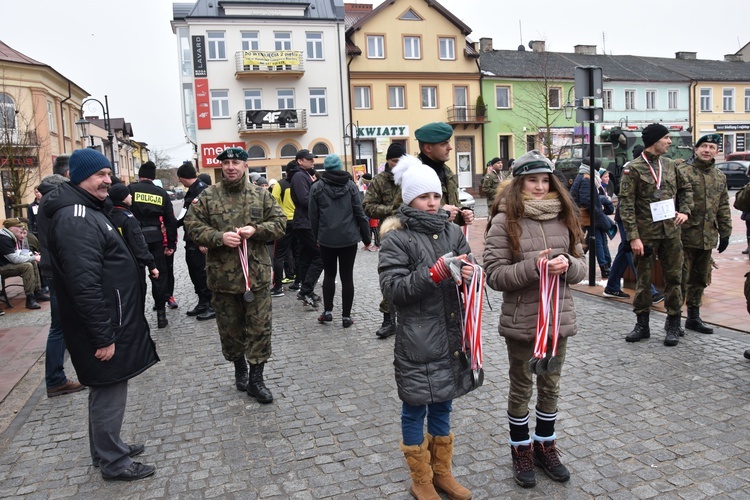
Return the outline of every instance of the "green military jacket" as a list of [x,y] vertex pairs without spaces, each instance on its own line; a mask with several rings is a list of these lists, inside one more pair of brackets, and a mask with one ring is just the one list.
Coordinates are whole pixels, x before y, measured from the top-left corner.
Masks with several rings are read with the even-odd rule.
[[502,171],[496,172],[492,170],[488,170],[487,174],[484,177],[482,183],[482,190],[487,199],[487,206],[490,207],[493,205],[497,190],[499,184],[505,180],[508,176],[507,172]]
[[400,187],[395,184],[392,172],[388,171],[384,171],[374,177],[365,193],[363,204],[363,208],[365,213],[368,217],[383,220],[392,215],[398,207],[393,205],[396,198],[401,198]]
[[698,158],[693,158],[682,164],[678,168],[690,183],[692,188],[693,207],[689,218],[681,227],[681,236],[683,247],[710,250],[716,247],[719,237],[730,237],[732,232],[731,212],[728,200],[728,194],[725,175],[721,171],[714,167],[714,159],[709,164]]
[[734,208],[743,212],[750,212],[750,183],[741,190],[736,193],[735,197]]
[[[440,164],[444,171],[445,182],[441,179],[442,196],[441,205],[452,205],[461,208],[461,204],[458,197],[458,177],[444,164]],[[393,208],[394,213],[403,203],[400,188],[394,201]],[[465,225],[462,213],[459,211],[453,222],[461,226]],[[430,165],[430,163],[435,163],[421,153],[417,157],[426,165]]]
[[628,163],[622,173],[618,198],[618,205],[628,241],[638,238],[645,240],[680,238],[680,228],[670,219],[654,222],[652,218],[650,203],[674,198],[676,211],[687,215],[690,220],[693,204],[691,184],[676,166],[674,161],[666,157],[661,157],[645,152],[658,176],[658,163],[661,159],[662,175],[660,187],[661,195],[656,197],[656,181],[652,175],[648,165],[642,156]]
[[222,243],[222,234],[247,225],[253,226],[257,229],[253,237],[247,240],[250,283],[253,290],[269,287],[271,278],[271,261],[266,242],[275,240],[285,235],[286,217],[269,191],[260,187],[248,183],[247,176],[243,175],[240,180],[233,182],[224,181],[209,187],[196,198],[185,219],[185,229],[196,244],[208,248],[206,259],[207,285],[213,291],[228,293],[244,293],[246,289],[238,248],[229,248]]

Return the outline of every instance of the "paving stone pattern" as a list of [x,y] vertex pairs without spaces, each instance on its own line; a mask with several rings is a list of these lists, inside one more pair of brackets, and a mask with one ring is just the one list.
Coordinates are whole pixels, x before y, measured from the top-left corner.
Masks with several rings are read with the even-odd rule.
[[[146,451],[138,460],[158,466],[154,477],[132,483],[105,483],[88,457],[87,392],[47,400],[42,384],[0,440],[0,498],[99,498],[358,499],[381,498],[407,499],[410,478],[400,449],[400,409],[392,368],[393,338],[379,341],[374,334],[382,319],[378,311],[377,253],[358,252],[353,327],[342,329],[338,298],[332,324],[319,325],[317,312],[297,301],[293,291],[274,299],[274,355],[266,370],[267,384],[275,396],[274,404],[261,406],[233,387],[233,366],[222,358],[215,323],[198,322],[184,313],[196,303],[180,247],[176,261],[178,310],[168,310],[169,328],[152,331],[162,362],[131,382],[123,435],[128,442],[146,443]],[[568,344],[557,430],[563,460],[573,475],[567,484],[554,483],[538,471],[538,485],[524,491],[513,482],[506,417],[507,353],[496,328],[501,295],[489,290],[490,309],[484,310],[485,386],[455,402],[452,425],[456,435],[454,474],[480,499],[509,498],[749,498],[750,490],[749,392],[750,364],[741,357],[750,340],[735,331],[720,330],[712,336],[689,332],[675,349],[662,346],[664,314],[652,314],[652,339],[631,345],[623,340],[636,318],[626,306],[576,293],[580,332]],[[149,322],[157,323],[149,298],[147,305]]]

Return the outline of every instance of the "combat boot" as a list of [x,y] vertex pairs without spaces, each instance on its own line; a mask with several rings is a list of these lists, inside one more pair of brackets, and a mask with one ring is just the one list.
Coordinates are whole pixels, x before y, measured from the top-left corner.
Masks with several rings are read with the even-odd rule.
[[685,324],[685,328],[696,331],[700,333],[709,334],[713,334],[714,330],[703,322],[703,321],[700,317],[700,309],[697,307],[688,307],[688,316]]
[[234,361],[235,371],[235,376],[236,386],[237,390],[242,391],[247,391],[249,379],[247,364],[244,357]]
[[626,342],[637,342],[642,339],[646,339],[650,337],[649,316],[649,312],[645,313],[641,313],[637,314],[637,322],[634,328],[626,337]]
[[515,482],[524,488],[535,487],[536,481],[532,446],[530,443],[521,445],[511,445],[511,449],[514,477]]
[[273,396],[270,390],[265,385],[263,377],[264,363],[262,363],[255,365],[251,364],[249,368],[249,381],[247,387],[247,391],[248,395],[255,398],[260,404],[267,404],[273,402]]
[[680,334],[681,328],[681,319],[680,315],[668,315],[666,323],[666,335],[664,341],[664,346],[674,346],[678,345],[679,341]]
[[200,321],[204,321],[212,319],[214,319],[216,316],[215,310],[210,306],[208,306],[206,310],[202,313],[197,316],[196,319]]
[[162,329],[162,328],[166,328],[168,325],[168,321],[166,315],[165,309],[161,309],[157,310],[157,328]]
[[383,322],[380,328],[376,332],[376,336],[383,339],[387,338],[395,334],[396,329],[391,317],[390,313],[383,313]]
[[548,441],[534,441],[533,446],[533,455],[535,464],[541,467],[544,472],[553,480],[559,482],[567,482],[570,478],[570,474],[567,468],[560,462],[559,457],[560,452],[556,447],[556,440]]
[[189,316],[197,316],[202,314],[206,312],[209,307],[209,303],[207,302],[200,302],[192,309],[187,311],[186,314]]
[[34,295],[35,294],[30,294],[26,296],[26,308],[29,309],[40,309],[41,307],[38,303]]

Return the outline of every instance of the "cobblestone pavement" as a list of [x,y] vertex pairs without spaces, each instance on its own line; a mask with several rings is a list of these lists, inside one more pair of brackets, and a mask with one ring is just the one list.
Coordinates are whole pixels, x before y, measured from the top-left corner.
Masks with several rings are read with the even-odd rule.
[[[376,273],[377,253],[357,253],[354,327],[342,329],[337,305],[332,324],[318,325],[316,312],[297,301],[292,291],[274,300],[274,356],[266,369],[267,383],[276,396],[273,404],[261,406],[233,387],[233,367],[221,356],[216,326],[195,321],[184,313],[196,303],[180,248],[176,260],[178,310],[168,310],[169,328],[152,331],[162,362],[131,382],[123,435],[128,442],[146,443],[146,452],[138,459],[158,466],[154,477],[132,483],[105,483],[89,462],[87,434],[87,392],[47,400],[42,383],[10,427],[0,437],[0,498],[228,498],[233,499],[408,498],[409,475],[400,449],[399,411],[392,366],[393,339],[379,340],[373,335],[381,320],[377,307],[380,297]],[[563,460],[573,475],[567,484],[554,483],[539,472],[537,487],[523,491],[512,479],[506,415],[507,359],[504,344],[496,332],[500,294],[488,291],[494,311],[484,308],[485,386],[455,402],[452,426],[456,434],[454,474],[474,492],[474,498],[748,498],[750,494],[750,393],[750,363],[741,357],[750,340],[736,332],[720,329],[713,336],[689,332],[674,349],[662,346],[664,314],[652,314],[652,339],[631,345],[623,340],[635,320],[629,307],[576,293],[580,332],[568,344],[557,430]],[[157,322],[149,300],[147,304],[149,322]]]

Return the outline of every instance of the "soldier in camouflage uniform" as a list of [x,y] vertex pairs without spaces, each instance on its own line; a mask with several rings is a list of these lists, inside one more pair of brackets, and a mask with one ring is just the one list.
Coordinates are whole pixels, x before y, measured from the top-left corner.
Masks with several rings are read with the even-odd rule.
[[[367,216],[379,220],[381,224],[387,218],[394,214],[398,206],[394,205],[395,200],[400,197],[400,188],[395,183],[391,170],[406,153],[405,149],[400,144],[394,143],[389,146],[386,155],[385,170],[374,177],[365,193],[363,208]],[[376,333],[379,338],[387,338],[395,333],[395,325],[392,317],[390,304],[383,298],[378,309],[383,315],[383,323]]]
[[[621,179],[619,198],[620,215],[635,259],[637,280],[636,292],[633,304],[637,319],[636,327],[626,336],[626,342],[634,342],[650,337],[649,316],[652,303],[651,285],[653,261],[657,255],[663,267],[667,314],[665,345],[674,346],[678,344],[680,335],[684,333],[681,328],[681,316],[682,300],[681,285],[683,257],[679,226],[689,219],[693,205],[691,184],[676,166],[674,161],[661,155],[667,152],[671,142],[668,129],[662,125],[653,123],[643,130],[644,153],[630,163],[628,169],[624,170]],[[675,211],[672,217],[654,221],[651,210]],[[679,205],[675,207],[675,197]]]
[[505,180],[510,177],[509,173],[503,171],[503,163],[501,159],[495,156],[488,164],[487,172],[482,182],[482,190],[486,197],[488,209],[490,209],[494,203],[496,193],[498,185]]
[[[206,260],[208,286],[213,293],[211,304],[215,312],[224,357],[235,364],[236,387],[262,403],[272,403],[273,395],[264,384],[263,375],[264,366],[271,354],[271,298],[270,294],[271,262],[266,243],[278,239],[285,234],[286,218],[271,194],[267,190],[248,182],[246,171],[247,152],[240,148],[227,148],[217,158],[222,164],[223,181],[203,191],[195,200],[185,219],[185,229],[196,244],[208,248]],[[253,297],[251,301],[246,301],[246,282],[239,253],[243,240],[247,241],[248,277]],[[249,364],[249,378],[246,360]]]
[[711,250],[719,243],[717,252],[721,253],[727,248],[732,230],[731,216],[725,175],[713,165],[722,137],[717,134],[709,134],[700,138],[696,144],[694,156],[678,168],[691,183],[693,194],[693,207],[690,219],[681,228],[681,238],[684,251],[683,256],[682,292],[687,306],[687,319],[684,326],[688,329],[707,334],[713,333],[713,329],[704,323],[700,317],[700,308],[704,291],[710,282],[711,268]]

